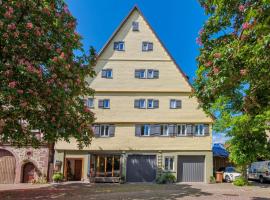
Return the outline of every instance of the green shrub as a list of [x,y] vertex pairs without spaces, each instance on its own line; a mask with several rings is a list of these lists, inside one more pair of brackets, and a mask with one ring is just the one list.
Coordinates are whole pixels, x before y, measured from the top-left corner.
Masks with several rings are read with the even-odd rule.
[[156,183],[161,184],[175,183],[176,182],[176,178],[175,177],[172,173],[168,172],[164,172],[166,173],[163,173],[159,176],[157,177],[156,182]]
[[216,180],[214,176],[210,176],[210,183],[212,184],[216,183]]
[[242,186],[249,185],[249,184],[248,180],[243,177],[240,177],[238,178],[234,181],[233,182],[234,185],[237,186]]
[[59,182],[63,181],[64,177],[62,173],[58,172],[54,173],[52,177],[53,181],[58,182]]

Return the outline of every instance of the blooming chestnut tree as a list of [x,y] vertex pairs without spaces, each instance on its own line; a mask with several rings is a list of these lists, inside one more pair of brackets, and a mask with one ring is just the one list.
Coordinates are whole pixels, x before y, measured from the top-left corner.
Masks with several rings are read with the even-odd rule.
[[197,77],[194,84],[195,94],[200,100],[205,111],[217,117],[217,121],[215,125],[215,130],[227,133],[231,138],[229,145],[230,157],[233,162],[243,167],[259,158],[265,158],[270,155],[269,150],[266,133],[269,129],[270,115],[270,0],[200,0],[200,3],[209,17],[200,32],[196,42],[200,45],[200,54],[197,59],[198,63]]
[[68,141],[72,137],[76,139],[80,147],[90,144],[93,133],[91,127],[94,118],[93,114],[84,104],[82,97],[87,96],[91,96],[93,93],[85,79],[88,76],[92,77],[95,75],[93,68],[96,58],[94,49],[90,47],[89,56],[83,51],[80,36],[75,30],[76,26],[76,20],[71,14],[66,4],[61,0],[39,0],[35,1],[31,0],[0,0],[0,90],[0,133],[1,143],[7,142],[19,146],[26,145],[39,146],[40,142],[33,130],[39,130],[43,135],[44,142],[52,143],[58,140],[63,140]]

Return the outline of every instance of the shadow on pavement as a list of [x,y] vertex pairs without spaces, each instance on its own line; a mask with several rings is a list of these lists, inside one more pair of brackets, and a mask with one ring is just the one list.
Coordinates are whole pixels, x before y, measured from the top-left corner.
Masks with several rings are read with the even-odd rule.
[[59,185],[36,189],[0,191],[0,199],[4,199],[13,200],[17,199],[24,200],[37,199],[41,200],[46,199],[54,199],[74,200],[89,199],[110,200],[127,199],[131,200],[135,199],[152,200],[174,200],[185,197],[199,197],[203,196],[206,198],[213,193],[204,192],[200,189],[194,188],[188,184],[173,185],[175,184],[168,185],[146,184],[94,184],[74,183],[71,184]]

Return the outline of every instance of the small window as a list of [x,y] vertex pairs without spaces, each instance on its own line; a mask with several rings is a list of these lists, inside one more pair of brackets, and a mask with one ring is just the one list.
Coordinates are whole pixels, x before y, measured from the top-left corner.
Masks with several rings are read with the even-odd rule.
[[151,42],[142,42],[142,51],[153,51],[153,43]]
[[195,135],[199,136],[203,136],[204,134],[204,124],[198,124],[196,125],[195,126]]
[[174,158],[172,157],[165,157],[165,166],[164,167],[166,171],[173,171],[174,167]]
[[164,125],[160,125],[160,131],[161,129],[160,135],[163,136],[168,136],[169,134],[169,129],[167,124],[162,124]]
[[153,79],[154,77],[154,70],[150,69],[147,71],[147,78],[149,79]]
[[181,124],[177,125],[177,136],[186,136],[186,125],[184,124]]
[[103,69],[102,72],[102,78],[113,78],[113,76],[112,69]]
[[139,108],[146,108],[146,100],[144,99],[140,99],[139,102]]
[[125,43],[122,41],[117,41],[119,42],[114,42],[114,50],[120,51],[124,51],[125,49]]
[[110,100],[109,99],[105,99],[104,102],[104,108],[110,108]]
[[146,70],[144,69],[136,69],[135,72],[135,78],[144,79],[146,78]]
[[85,102],[87,107],[90,108],[94,108],[94,98],[88,98]]
[[99,108],[108,109],[110,108],[110,100],[108,99],[102,99],[104,100],[99,100],[98,102],[98,106]]
[[148,108],[154,108],[154,100],[152,99],[148,99],[147,109]]
[[142,125],[141,128],[141,136],[149,136],[150,134],[150,125],[149,125],[145,124],[147,125]]
[[135,31],[139,31],[139,22],[133,21],[132,24],[132,30]]
[[177,109],[181,108],[182,105],[181,100],[171,99],[170,102],[170,108],[173,109]]
[[103,137],[109,137],[109,125],[100,125],[100,136]]
[[140,70],[139,78],[143,79],[146,78],[146,70]]

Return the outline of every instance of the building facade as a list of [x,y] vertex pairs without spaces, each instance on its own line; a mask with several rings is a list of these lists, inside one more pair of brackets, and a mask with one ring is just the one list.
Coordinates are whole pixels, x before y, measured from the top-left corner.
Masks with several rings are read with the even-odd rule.
[[78,151],[76,141],[72,139],[69,143],[59,141],[55,146],[55,165],[59,165],[67,180],[89,180],[99,182],[114,182],[123,179],[129,182],[153,182],[162,172],[169,172],[175,175],[178,182],[208,182],[213,173],[212,146],[212,127],[213,119],[205,114],[202,110],[198,108],[199,104],[196,98],[190,97],[192,89],[187,78],[173,59],[138,8],[134,7],[113,34],[99,54],[96,70],[97,77],[88,80],[91,87],[96,91],[95,96],[86,98],[86,103],[95,114],[96,122],[94,126],[95,136],[90,146]]

